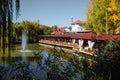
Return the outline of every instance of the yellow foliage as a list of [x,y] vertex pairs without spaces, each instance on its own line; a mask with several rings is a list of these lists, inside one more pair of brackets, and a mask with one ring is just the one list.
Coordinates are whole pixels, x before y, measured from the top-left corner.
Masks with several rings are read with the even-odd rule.
[[108,7],[110,8],[107,8],[108,11],[112,13],[113,12],[112,8]]
[[119,19],[117,15],[116,14],[112,14],[114,15],[110,16],[110,19],[114,21],[115,22]]
[[117,0],[111,0],[111,2],[109,4],[109,8],[107,8],[108,11],[112,13],[115,11],[117,11]]
[[120,27],[116,28],[114,33],[116,34],[120,34]]
[[115,5],[116,6],[112,6],[113,11],[117,11],[117,6]]
[[116,5],[115,1],[116,3],[116,0],[111,0],[110,4],[108,5],[111,6],[115,6]]
[[114,21],[116,22],[118,20],[118,16],[115,14],[112,16]]

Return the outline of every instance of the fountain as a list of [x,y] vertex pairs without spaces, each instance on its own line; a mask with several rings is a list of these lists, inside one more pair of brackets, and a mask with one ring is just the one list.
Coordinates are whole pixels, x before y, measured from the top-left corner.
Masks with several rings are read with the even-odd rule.
[[22,53],[22,61],[26,62],[27,60],[26,53],[33,52],[30,50],[28,50],[27,44],[28,46],[27,39],[28,39],[27,35],[25,31],[22,31],[22,39],[21,46],[21,50],[18,51]]
[[28,39],[27,35],[25,31],[23,31],[22,34],[22,42],[21,47],[22,45],[22,49],[24,52],[27,48],[27,39]]
[[28,50],[28,48],[27,44],[28,46],[27,42],[28,38],[26,32],[24,30],[22,33],[22,39],[21,46],[21,50],[18,51],[25,53],[26,52],[33,52],[30,50]]

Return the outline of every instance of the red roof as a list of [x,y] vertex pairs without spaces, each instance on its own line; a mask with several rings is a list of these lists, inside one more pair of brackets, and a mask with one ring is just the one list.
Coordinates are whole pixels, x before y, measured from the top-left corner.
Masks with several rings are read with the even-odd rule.
[[54,37],[58,38],[56,37],[61,38],[65,38],[78,39],[88,39],[95,40],[108,41],[112,39],[115,40],[120,40],[120,35],[112,35],[114,36],[108,35],[103,35],[99,36],[93,33],[83,33],[78,35],[76,34],[68,35],[62,34],[64,35],[42,35],[39,37],[51,37],[56,38]]
[[114,39],[116,40],[120,40],[120,35],[114,35]]
[[84,24],[84,22],[79,20],[78,20],[74,22],[73,21],[72,25],[79,24]]
[[85,39],[95,39],[96,37],[96,35],[92,33],[82,33],[84,34],[76,35],[71,36],[72,38],[76,38]]
[[57,28],[53,30],[54,35],[61,35],[64,28]]
[[72,35],[71,38],[80,39],[92,39],[105,41],[109,41],[110,39],[119,40],[120,40],[120,35],[112,35],[114,36],[107,35],[103,35],[99,36],[94,34],[95,33],[82,33],[84,34],[76,35]]
[[112,35],[114,36],[108,35],[101,35],[103,36],[98,36],[97,35],[96,40],[100,40],[109,41],[111,39],[116,40],[120,40],[120,35]]
[[102,40],[107,41],[113,38],[109,35],[103,35],[101,36],[96,36],[96,40]]

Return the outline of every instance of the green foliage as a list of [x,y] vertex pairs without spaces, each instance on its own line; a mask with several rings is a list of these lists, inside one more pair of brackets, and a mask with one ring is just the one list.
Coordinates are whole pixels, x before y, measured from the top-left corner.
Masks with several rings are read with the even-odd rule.
[[101,80],[115,80],[119,78],[120,70],[120,41],[110,41],[110,43],[109,41],[103,49],[102,47],[103,51],[102,53],[101,51],[101,55],[96,59],[97,63],[92,70],[96,75],[96,77],[100,78],[104,78]]
[[[0,0],[0,45],[3,46],[3,49],[6,45],[7,44],[10,46],[12,39],[12,24],[13,12],[17,11],[16,12],[16,16],[18,16],[20,8],[20,0],[13,0],[15,1],[11,0]],[[14,2],[15,4],[16,5],[13,4]]]
[[106,46],[104,52],[104,53],[108,58],[113,59],[119,59],[120,57],[120,41],[110,41]]
[[22,30],[25,30],[28,35],[29,41],[32,42],[36,42],[38,38],[38,35],[49,34],[50,34],[52,29],[51,28],[51,27],[45,25],[39,24],[39,21],[33,21],[35,22],[27,21],[22,21],[24,22],[16,23],[14,25],[14,36],[13,34],[14,40],[15,38],[18,42],[21,38]]
[[[86,29],[89,29],[99,35],[106,34],[114,34],[115,29],[120,26],[119,24],[120,24],[119,20],[120,16],[120,10],[119,6],[116,7],[118,7],[116,10],[114,7],[116,6],[111,6],[110,7],[110,3],[114,1],[114,0],[91,0],[90,3],[90,5],[88,7],[87,14]],[[115,1],[118,1],[118,5],[120,4],[119,2],[120,2],[119,0],[117,0]],[[111,7],[112,8],[114,8],[114,11],[112,9],[112,13],[111,11]],[[119,32],[117,31],[116,31],[117,33]]]

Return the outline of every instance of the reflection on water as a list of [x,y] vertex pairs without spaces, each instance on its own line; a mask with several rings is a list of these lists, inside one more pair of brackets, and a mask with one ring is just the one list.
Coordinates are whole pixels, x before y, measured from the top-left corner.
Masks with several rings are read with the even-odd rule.
[[7,46],[6,48],[5,46],[5,51],[4,53],[2,48],[0,48],[0,63],[4,63],[7,64],[5,63],[10,64],[13,62],[17,61],[21,61],[22,60],[22,56],[25,55],[21,53],[25,53],[26,57],[30,60],[28,61],[36,61],[34,60],[39,59],[38,55],[39,57],[42,50],[41,46],[40,46],[37,44],[30,44],[28,45],[29,49],[30,50],[27,50],[23,51],[25,52],[21,51],[21,45],[19,44],[14,44],[16,45],[12,45],[10,51]]
[[[84,78],[84,73],[80,71],[74,66],[73,65],[72,63],[68,61],[63,59],[56,56],[51,55],[48,51],[42,48],[37,44],[30,44],[28,45],[29,49],[33,52],[26,52],[24,53],[26,56],[28,60],[29,61],[24,62],[20,61],[22,60],[22,56],[21,54],[23,53],[19,52],[20,48],[20,45],[14,45],[11,50],[10,53],[11,51],[10,55],[11,63],[12,64],[8,65],[9,64],[9,58],[7,57],[9,57],[8,53],[3,54],[6,56],[1,55],[0,58],[2,63],[3,62],[8,63],[8,64],[0,64],[0,71],[1,69],[0,75],[0,79],[3,80],[82,80],[83,76]],[[4,60],[1,58],[5,58]]]

